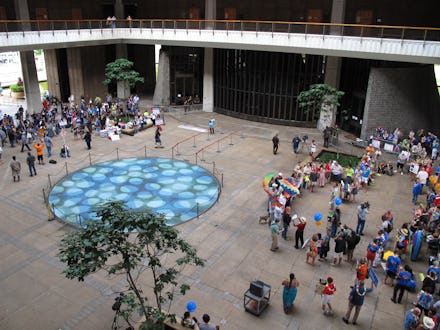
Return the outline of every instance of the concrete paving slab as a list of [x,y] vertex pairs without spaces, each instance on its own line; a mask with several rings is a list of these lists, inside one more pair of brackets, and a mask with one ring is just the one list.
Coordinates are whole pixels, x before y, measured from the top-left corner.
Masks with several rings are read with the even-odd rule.
[[[260,187],[265,174],[272,171],[289,174],[296,163],[305,159],[306,154],[292,155],[290,140],[296,134],[306,133],[321,142],[321,134],[315,130],[254,123],[210,113],[191,113],[184,116],[167,114],[164,135],[165,148],[161,150],[154,149],[153,130],[141,132],[133,137],[125,136],[119,141],[113,142],[94,136],[90,156],[83,141],[74,141],[72,134],[68,131],[67,141],[72,151],[72,157],[66,160],[55,156],[59,164],[39,166],[39,176],[30,179],[24,167],[22,183],[12,184],[8,162],[15,153],[23,165],[24,155],[16,148],[5,147],[3,154],[4,164],[0,166],[0,211],[2,215],[0,222],[0,289],[7,297],[8,306],[0,306],[0,329],[26,329],[31,325],[36,329],[108,329],[113,319],[112,305],[114,294],[124,288],[124,278],[109,278],[102,272],[98,272],[81,283],[65,279],[61,272],[63,265],[57,261],[55,244],[71,227],[56,222],[47,222],[47,212],[43,204],[42,189],[48,185],[47,174],[52,173],[54,181],[60,179],[67,165],[69,173],[87,165],[89,161],[98,162],[115,159],[118,153],[120,157],[173,156],[172,145],[195,134],[177,127],[183,123],[206,128],[209,117],[215,116],[219,133],[209,137],[203,136],[197,139],[197,148],[189,146],[179,158],[195,162],[195,151],[213,142],[205,154],[206,160],[199,165],[211,170],[215,161],[217,170],[224,174],[224,186],[219,200],[208,212],[193,220],[178,226],[181,236],[196,246],[208,264],[205,268],[186,267],[181,279],[193,286],[186,296],[178,296],[171,310],[181,315],[187,301],[193,300],[198,303],[197,317],[206,311],[217,324],[224,318],[222,329],[349,329],[340,319],[347,309],[347,296],[354,277],[354,267],[346,263],[337,267],[330,266],[328,262],[317,262],[315,267],[305,264],[305,251],[293,249],[294,241],[280,241],[280,252],[270,252],[270,235],[266,226],[257,224],[258,216],[266,212],[267,195]],[[355,252],[355,257],[364,256],[368,242],[374,237],[383,211],[390,208],[396,216],[396,228],[408,219],[413,206],[409,202],[411,185],[407,176],[377,177],[376,184],[357,196],[358,201],[369,200],[372,205],[365,234]],[[402,316],[409,305],[397,305],[388,303],[392,292],[390,287],[382,287],[368,298],[359,319],[361,329],[379,329],[387,316],[397,328],[402,326]],[[294,211],[307,217],[306,238],[324,229],[313,224],[313,214],[318,211],[327,216],[330,186],[307,193],[293,202]],[[261,279],[272,285],[273,293],[269,308],[259,317],[244,312],[242,304],[243,295],[253,279]],[[313,292],[319,277],[334,276],[338,290],[334,300],[335,318],[327,318],[321,314],[320,297]],[[293,315],[283,315],[281,299],[281,281],[293,271],[301,283]],[[356,223],[356,203],[343,203],[342,208],[342,222],[354,227]],[[278,131],[281,138],[280,154],[273,156],[271,138]],[[215,141],[234,131],[239,131],[231,147],[227,138],[219,144],[221,152],[217,152]],[[427,262],[422,260],[411,264],[417,272],[426,270]],[[61,148],[62,139],[56,136],[54,150]],[[146,287],[151,280],[146,276],[139,281]],[[294,230],[289,228],[289,236],[294,237]],[[41,301],[41,306],[34,306],[34,301]],[[412,301],[415,295],[410,295],[408,301]],[[378,272],[381,280],[384,275]]]

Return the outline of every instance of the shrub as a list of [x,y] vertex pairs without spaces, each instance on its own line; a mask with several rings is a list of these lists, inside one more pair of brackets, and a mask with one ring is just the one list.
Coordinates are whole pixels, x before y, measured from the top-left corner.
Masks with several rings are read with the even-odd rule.
[[11,85],[10,84],[10,89],[11,91],[16,93],[19,92],[24,92],[24,86],[20,86],[15,84]]

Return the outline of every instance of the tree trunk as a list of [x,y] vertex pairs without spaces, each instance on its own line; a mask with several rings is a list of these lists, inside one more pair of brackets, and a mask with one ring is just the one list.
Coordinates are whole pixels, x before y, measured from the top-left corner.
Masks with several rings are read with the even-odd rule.
[[128,99],[130,95],[130,90],[129,83],[125,81],[118,81],[117,84],[117,97],[121,99]]

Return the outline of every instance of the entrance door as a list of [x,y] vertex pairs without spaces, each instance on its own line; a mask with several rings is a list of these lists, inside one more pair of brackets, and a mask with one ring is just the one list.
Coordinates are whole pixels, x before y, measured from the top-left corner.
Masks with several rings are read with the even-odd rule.
[[[6,9],[5,7],[1,6],[0,7],[0,20],[7,20]],[[0,31],[4,32],[6,29],[5,24],[0,24]]]
[[[48,20],[48,12],[47,8],[35,8],[35,12],[36,20],[41,21]],[[39,29],[42,30],[48,30],[49,28],[49,23],[39,22]]]
[[[321,9],[308,9],[307,11],[306,20],[307,22],[322,23],[323,18],[323,14]],[[323,29],[321,26],[315,26],[311,25],[307,27],[307,33],[322,33]]]
[[[369,25],[373,24],[373,11],[371,10],[358,10],[356,13],[356,24],[365,25]],[[364,36],[368,36],[372,35],[372,30],[367,28],[364,28],[362,32],[363,37]],[[357,31],[360,36],[361,30],[361,28]]]
[[72,8],[72,20],[81,20],[82,18],[82,9],[80,8]]

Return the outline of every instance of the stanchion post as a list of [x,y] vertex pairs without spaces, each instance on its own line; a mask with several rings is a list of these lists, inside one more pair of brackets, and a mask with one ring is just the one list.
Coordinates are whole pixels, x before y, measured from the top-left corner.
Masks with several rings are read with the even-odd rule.
[[145,158],[147,158],[147,147],[145,144],[144,149]]
[[48,174],[49,187],[52,188],[51,177],[50,179],[50,174]]
[[66,160],[65,165],[66,177],[68,174],[68,167],[67,162]]
[[117,160],[119,160],[119,148],[116,148]]
[[196,205],[196,209],[197,211],[196,210],[197,214],[197,220],[199,217],[199,204],[197,201]]
[[230,136],[230,141],[229,145],[232,146],[233,145],[232,138],[232,133]]
[[90,151],[88,155],[89,157],[89,164],[91,167],[92,164],[91,155]]
[[220,140],[218,140],[217,143],[217,153],[220,153],[220,145],[219,147],[220,143]]
[[193,139],[193,148],[196,148],[196,136],[194,136]]
[[224,174],[222,172],[221,177],[221,185],[222,189],[224,185],[224,180],[223,182],[224,178]]

